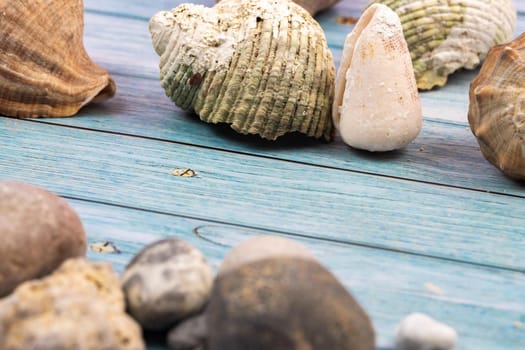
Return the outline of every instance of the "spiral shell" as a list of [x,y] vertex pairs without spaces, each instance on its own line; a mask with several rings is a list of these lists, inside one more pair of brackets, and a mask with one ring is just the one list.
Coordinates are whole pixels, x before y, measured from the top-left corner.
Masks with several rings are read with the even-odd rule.
[[0,31],[0,114],[16,117],[61,117],[75,115],[81,107],[93,100],[99,101],[112,97],[116,89],[115,84],[107,72],[90,60],[83,46],[83,4],[81,0],[0,0],[0,21],[2,29]]
[[196,112],[203,121],[210,123],[228,123],[237,132],[245,134],[257,134],[264,138],[272,140],[286,133],[297,131],[312,137],[330,139],[332,130],[330,113],[333,97],[335,73],[334,63],[321,27],[302,7],[286,0],[223,0],[211,8],[192,4],[183,4],[171,10],[158,13],[150,20],[150,30],[155,50],[161,56],[160,63],[161,84],[170,98],[182,109]]
[[436,86],[442,86],[446,83],[448,75],[461,68],[474,69],[486,55],[491,47],[509,40],[514,32],[516,17],[516,13],[511,4],[511,0],[376,0],[372,2],[385,4],[393,9],[400,17],[404,33],[411,55],[418,87],[420,89],[431,89]]
[[523,52],[525,47],[525,33],[511,42],[493,47],[489,52],[478,75],[470,84],[469,95],[470,99],[468,117],[471,129],[476,137],[482,152],[486,159],[508,176],[516,179],[525,180],[525,57]]

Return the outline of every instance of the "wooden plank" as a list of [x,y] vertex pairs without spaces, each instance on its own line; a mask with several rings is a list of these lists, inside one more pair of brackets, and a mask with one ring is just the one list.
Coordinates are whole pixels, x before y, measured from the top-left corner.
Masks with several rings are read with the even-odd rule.
[[90,106],[80,112],[79,117],[63,119],[46,119],[45,122],[135,135],[245,153],[298,162],[321,165],[326,167],[398,177],[478,190],[525,196],[525,185],[509,180],[483,158],[475,138],[468,127],[425,120],[422,131],[418,138],[402,151],[376,154],[353,150],[345,145],[340,139],[329,144],[297,136],[286,137],[276,142],[268,142],[256,137],[247,137],[238,135],[226,126],[220,127],[200,122],[197,116],[182,112],[166,97],[158,81],[124,76],[115,76],[119,89],[117,96],[103,105]]
[[[525,322],[525,275],[519,273],[490,269],[356,246],[286,235],[306,245],[352,292],[371,315],[377,334],[379,348],[390,349],[396,324],[404,316],[414,311],[424,312],[450,324],[459,332],[459,349],[468,350],[490,349],[495,350],[519,350],[525,346],[525,330],[513,325],[517,322]],[[90,243],[111,240],[123,251],[120,255],[105,255],[89,252],[88,256],[92,260],[110,261],[118,271],[122,271],[125,265],[134,254],[146,244],[167,236],[174,236],[184,239],[202,251],[216,270],[228,249],[249,237],[261,234],[273,234],[268,232],[168,215],[157,214],[79,201],[71,201],[83,220]]]
[[[36,183],[68,197],[86,199],[219,222],[224,222],[282,232],[286,232],[445,258],[521,271],[525,271],[525,262],[521,258],[525,249],[525,231],[524,202],[522,198],[490,194],[331,169],[159,141],[55,126],[14,119],[0,118],[0,177]],[[170,172],[175,168],[192,168],[199,176],[192,178],[173,177]]]

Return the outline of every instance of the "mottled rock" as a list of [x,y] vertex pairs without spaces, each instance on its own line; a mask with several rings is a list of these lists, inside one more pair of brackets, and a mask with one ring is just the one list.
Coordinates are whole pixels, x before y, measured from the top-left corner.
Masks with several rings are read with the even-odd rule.
[[242,242],[232,249],[223,260],[219,270],[219,274],[223,274],[244,264],[272,257],[281,256],[293,257],[316,260],[312,252],[303,245],[295,241],[278,236],[260,235],[248,239]]
[[141,330],[134,320],[125,313],[124,298],[118,278],[113,272],[110,265],[102,263],[94,264],[80,258],[67,260],[52,274],[44,279],[28,281],[18,287],[11,295],[0,301],[0,349],[19,350],[37,349],[42,350],[144,350],[145,346],[141,336]]
[[45,276],[54,270],[66,259],[72,257],[84,256],[86,252],[86,236],[80,220],[78,216],[65,200],[43,189],[27,184],[12,182],[0,182],[0,297],[8,295],[21,283],[28,280]]
[[207,342],[208,350],[268,350],[300,350],[323,349],[374,350],[374,332],[370,321],[365,312],[337,279],[326,269],[314,260],[294,257],[277,256],[244,264],[217,277],[206,312],[208,335]]
[[126,299],[128,311],[144,328],[155,330],[167,329],[176,322],[202,310],[209,298],[213,280],[213,275],[211,269],[202,253],[189,244],[177,238],[168,238],[154,243],[143,249],[128,265],[122,277],[122,284]]
[[204,314],[199,314],[183,321],[168,333],[168,344],[171,350],[202,350],[206,349],[207,329],[206,318]]
[[419,313],[413,313],[404,318],[399,325],[396,334],[396,348],[399,350],[450,350],[454,349],[457,339],[457,335],[455,330],[449,326],[435,320],[427,315]]

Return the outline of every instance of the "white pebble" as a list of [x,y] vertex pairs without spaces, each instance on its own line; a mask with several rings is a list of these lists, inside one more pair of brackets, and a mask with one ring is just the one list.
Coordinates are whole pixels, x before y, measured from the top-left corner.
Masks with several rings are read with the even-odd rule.
[[401,350],[450,350],[454,349],[457,339],[457,333],[452,327],[437,321],[426,315],[419,313],[413,313],[404,318],[399,325],[396,334],[396,349]]

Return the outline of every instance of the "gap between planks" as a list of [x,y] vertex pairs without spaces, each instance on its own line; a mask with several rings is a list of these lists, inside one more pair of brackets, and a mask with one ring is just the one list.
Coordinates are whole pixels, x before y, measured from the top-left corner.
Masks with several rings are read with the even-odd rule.
[[[3,117],[10,119],[16,119],[25,122],[37,123],[74,129],[104,133],[105,134],[124,136],[148,140],[164,142],[205,149],[235,154],[253,156],[271,160],[274,160],[315,167],[326,169],[336,170],[350,172],[357,174],[366,175],[411,182],[448,188],[465,190],[482,193],[486,193],[517,198],[525,198],[525,190],[523,194],[511,193],[506,193],[495,190],[488,190],[438,182],[404,177],[396,175],[383,174],[375,172],[366,171],[355,169],[350,169],[322,164],[318,164],[310,162],[302,161],[262,154],[256,154],[252,152],[247,152],[201,144],[195,144],[181,141],[166,139],[143,135],[131,134],[130,133],[99,129],[76,125],[61,124],[58,120],[51,121],[40,119],[22,119],[10,117]],[[455,126],[458,124],[438,121],[431,122],[446,124]]]

